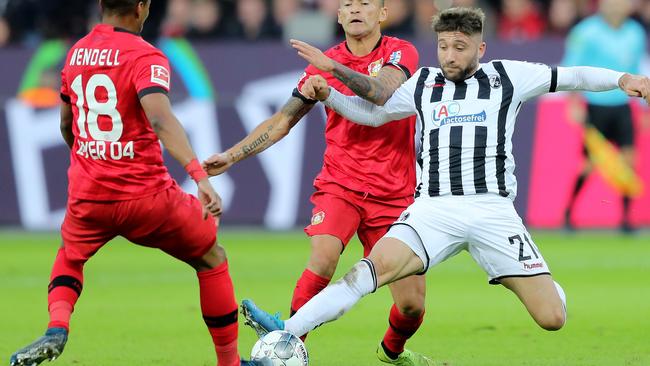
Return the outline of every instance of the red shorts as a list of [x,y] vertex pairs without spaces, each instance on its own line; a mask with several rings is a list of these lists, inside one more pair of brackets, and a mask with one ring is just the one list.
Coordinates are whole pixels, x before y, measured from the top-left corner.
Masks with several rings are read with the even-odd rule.
[[397,220],[400,215],[413,201],[413,196],[397,198],[380,198],[347,189],[333,182],[316,181],[315,185],[316,191],[310,199],[314,205],[311,222],[304,230],[309,236],[320,235],[332,235],[340,239],[345,247],[356,232],[364,248],[364,256],[368,255],[374,245],[387,231],[391,224]]
[[67,209],[61,230],[63,242],[67,257],[72,260],[86,261],[106,243],[117,236],[122,236],[136,244],[159,249],[181,260],[187,260],[201,257],[215,244],[217,228],[215,220],[211,216],[204,220],[202,216],[202,206],[197,198],[183,191],[175,184],[169,188],[150,196],[138,199],[121,201],[101,202],[72,199],[68,201]]

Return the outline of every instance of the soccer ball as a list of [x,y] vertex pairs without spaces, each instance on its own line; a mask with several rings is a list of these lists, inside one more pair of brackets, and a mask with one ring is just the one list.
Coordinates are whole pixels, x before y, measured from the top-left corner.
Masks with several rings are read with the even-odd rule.
[[256,342],[251,352],[251,359],[262,362],[266,366],[308,366],[309,362],[309,358],[307,350],[303,342],[296,336],[286,331],[276,330],[265,335]]

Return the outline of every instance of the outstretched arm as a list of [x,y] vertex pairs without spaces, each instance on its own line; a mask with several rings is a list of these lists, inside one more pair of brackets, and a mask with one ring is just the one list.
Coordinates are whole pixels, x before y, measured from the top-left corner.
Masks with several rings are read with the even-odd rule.
[[324,104],[334,110],[339,114],[358,124],[377,127],[387,123],[387,122],[397,120],[406,117],[406,115],[401,116],[389,114],[383,106],[379,106],[357,96],[346,96],[332,88],[329,88],[330,92],[326,100],[323,101]]
[[358,124],[376,127],[380,126],[388,122],[398,120],[414,114],[408,104],[400,103],[400,96],[398,92],[395,97],[390,98],[386,105],[380,106],[374,104],[357,96],[347,96],[328,86],[327,82],[321,75],[316,75],[310,77],[303,85],[302,92],[307,95],[312,95],[339,114]]
[[290,40],[291,45],[298,51],[298,55],[302,57],[315,67],[322,71],[330,73],[335,77],[342,82],[357,95],[372,103],[379,105],[384,105],[397,88],[407,80],[407,76],[404,71],[395,67],[383,67],[379,72],[377,77],[371,77],[355,71],[335,61],[327,56],[319,49],[301,41],[295,40]]
[[650,79],[644,76],[634,75],[618,72],[612,70],[601,68],[581,66],[575,67],[558,67],[558,71],[557,90],[568,91],[574,90],[595,91],[604,91],[619,88],[625,92],[630,96],[643,98],[650,104]]
[[298,96],[292,96],[286,103],[281,110],[259,125],[247,136],[238,143],[224,152],[219,154],[215,154],[203,162],[203,166],[210,176],[218,175],[223,173],[231,166],[235,163],[248,157],[258,154],[274,144],[288,134],[290,130],[313,107],[313,103],[308,102],[304,97]]

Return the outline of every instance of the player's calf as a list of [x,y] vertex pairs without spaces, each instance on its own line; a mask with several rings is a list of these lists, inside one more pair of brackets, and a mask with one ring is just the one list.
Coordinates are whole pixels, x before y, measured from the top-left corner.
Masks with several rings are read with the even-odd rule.
[[[220,365],[234,365],[240,361],[237,346],[238,327],[237,304],[235,299],[233,286],[229,271],[228,264],[225,260],[225,253],[222,248],[214,245],[215,255],[223,255],[224,260],[218,265],[209,269],[197,271],[202,316],[212,338]],[[211,265],[215,263],[207,263]]]
[[553,281],[558,297],[551,296],[548,304],[543,315],[540,317],[535,319],[538,324],[545,330],[553,331],[561,329],[566,322],[567,313],[566,306],[566,296],[564,290],[557,282]]
[[381,345],[387,356],[392,359],[398,359],[401,353],[405,352],[405,346],[408,340],[416,333],[423,321],[425,304],[425,294],[426,288],[424,276],[410,276],[389,285],[395,303],[391,308],[388,321],[389,325],[382,341]]
[[562,328],[566,321],[566,296],[561,286],[554,281],[550,275],[546,274],[530,277],[514,277],[504,278],[500,280],[503,285],[515,293],[520,299],[537,324],[544,329],[552,331],[558,330]]
[[407,318],[418,318],[422,317],[425,311],[425,301],[426,289],[425,276],[410,276],[390,284],[389,285],[390,290],[393,297],[395,306],[401,315]]

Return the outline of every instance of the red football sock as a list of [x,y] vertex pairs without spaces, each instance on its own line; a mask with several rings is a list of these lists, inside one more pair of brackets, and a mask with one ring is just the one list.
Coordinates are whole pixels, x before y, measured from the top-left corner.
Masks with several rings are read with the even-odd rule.
[[48,324],[48,328],[58,327],[62,327],[69,330],[69,323],[72,313],[74,309],[72,305],[66,301],[58,301],[49,305],[48,308],[50,316],[50,321]]
[[48,328],[59,327],[69,330],[69,326],[70,318],[83,287],[83,262],[71,261],[67,259],[64,248],[60,248],[57,254],[50,278],[50,283],[48,287],[48,309],[50,316],[50,320],[48,324]]
[[234,294],[234,290],[231,278],[228,271],[228,264],[225,262],[220,265],[208,271],[202,271],[197,273],[199,281],[201,308],[204,320],[212,337],[217,355],[218,362],[217,366],[239,366],[240,362],[240,358],[237,347],[238,325],[238,306]]
[[291,313],[294,313],[329,284],[330,279],[318,275],[306,268],[297,282],[293,295],[291,306]]
[[[301,307],[328,285],[331,279],[320,276],[308,269],[305,269],[297,282],[296,287],[295,287],[291,304],[291,315],[298,311]],[[307,337],[307,333],[300,338],[304,341]]]
[[424,315],[424,313],[415,318],[404,316],[406,315],[400,313],[395,304],[391,308],[389,319],[389,327],[385,334],[382,344],[388,356],[394,359],[404,351],[404,346],[407,340],[415,333],[422,323]]

